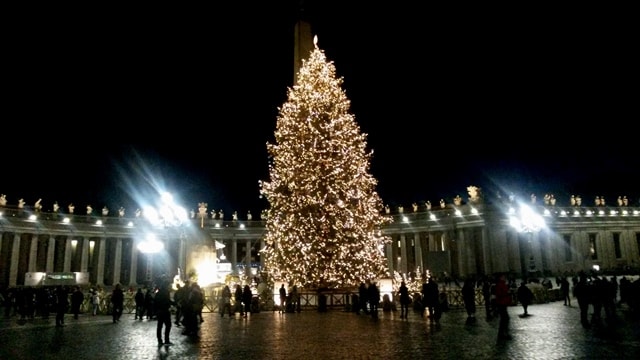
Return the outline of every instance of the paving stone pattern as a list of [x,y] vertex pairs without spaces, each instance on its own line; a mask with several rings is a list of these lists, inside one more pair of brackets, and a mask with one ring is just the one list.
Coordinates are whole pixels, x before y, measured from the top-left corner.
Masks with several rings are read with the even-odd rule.
[[114,324],[110,316],[93,316],[84,314],[76,321],[70,314],[65,317],[65,327],[57,328],[53,317],[48,320],[38,319],[20,322],[13,318],[0,320],[0,359],[109,359],[324,359],[546,359],[640,359],[640,321],[631,319],[625,308],[619,308],[617,325],[585,329],[580,325],[578,308],[563,306],[562,302],[546,303],[529,306],[530,317],[521,317],[522,307],[514,306],[509,308],[512,340],[497,340],[498,319],[487,321],[480,310],[475,324],[466,324],[466,313],[461,309],[452,310],[444,314],[439,324],[414,312],[406,319],[401,319],[399,312],[380,312],[377,321],[369,316],[339,311],[290,313],[264,312],[251,314],[245,319],[237,314],[231,318],[213,313],[206,313],[197,340],[181,334],[182,328],[173,326],[171,336],[172,346],[158,346],[156,338],[156,321],[134,321],[134,315],[125,314],[119,323]]

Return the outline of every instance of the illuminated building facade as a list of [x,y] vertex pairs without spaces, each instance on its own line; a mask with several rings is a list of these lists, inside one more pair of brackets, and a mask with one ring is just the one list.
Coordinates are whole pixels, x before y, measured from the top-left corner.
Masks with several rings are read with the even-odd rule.
[[[392,242],[385,247],[389,272],[404,274],[429,272],[438,276],[445,273],[457,277],[508,271],[517,276],[554,276],[599,267],[600,271],[637,272],[640,268],[640,206],[565,206],[528,204],[533,213],[543,219],[540,226],[513,225],[523,213],[513,201],[498,203],[452,204],[427,210],[422,207],[400,213],[390,212],[395,221],[383,229],[383,233],[392,237]],[[259,272],[262,262],[259,250],[263,248],[264,220],[229,220],[194,218],[180,226],[150,226],[141,218],[71,216],[52,213],[33,213],[26,209],[4,207],[0,209],[0,287],[6,287],[30,284],[32,274],[81,273],[89,284],[108,286],[118,283],[128,286],[146,285],[159,275],[174,277],[180,267],[183,278],[195,272],[206,283],[223,281],[227,273],[252,275]],[[152,254],[142,252],[138,246],[151,233],[165,246],[162,252]]]

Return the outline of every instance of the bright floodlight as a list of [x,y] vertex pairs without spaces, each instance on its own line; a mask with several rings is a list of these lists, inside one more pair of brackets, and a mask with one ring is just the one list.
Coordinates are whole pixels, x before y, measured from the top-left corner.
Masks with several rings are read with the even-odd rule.
[[518,231],[521,232],[534,232],[539,230],[545,227],[545,223],[544,218],[531,209],[530,207],[524,204],[520,205],[519,217],[515,216],[514,215],[510,216],[510,225]]
[[145,206],[143,210],[143,214],[148,221],[154,225],[175,226],[179,226],[188,220],[188,213],[183,207],[179,206],[173,202],[173,196],[167,192],[160,193],[161,198],[160,205],[156,208],[149,206]]
[[162,242],[158,241],[153,234],[148,234],[146,240],[138,244],[138,248],[141,252],[146,253],[157,253],[163,250],[164,246]]

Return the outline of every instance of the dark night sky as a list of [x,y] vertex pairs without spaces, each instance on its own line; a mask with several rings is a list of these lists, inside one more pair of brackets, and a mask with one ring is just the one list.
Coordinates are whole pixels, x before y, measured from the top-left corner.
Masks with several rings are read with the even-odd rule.
[[[311,23],[319,45],[335,65],[350,100],[353,113],[374,152],[371,168],[383,201],[394,206],[444,198],[449,202],[458,194],[467,199],[466,186],[477,185],[488,195],[513,192],[520,195],[552,193],[566,205],[571,194],[580,194],[588,205],[596,195],[605,195],[610,205],[618,195],[628,195],[636,205],[640,198],[636,97],[638,59],[628,22],[596,9],[585,15],[559,9],[553,11],[514,9],[510,16],[488,10],[417,8],[404,1],[370,3],[358,9],[338,1],[307,1],[304,15]],[[73,14],[61,9],[22,9],[13,13],[3,47],[3,96],[1,192],[13,206],[21,197],[31,206],[39,197],[47,211],[55,200],[64,208],[72,201],[78,210],[90,203],[95,209],[125,206],[130,213],[157,189],[170,190],[187,209],[202,201],[229,214],[233,211],[257,213],[268,204],[258,195],[258,180],[268,180],[266,142],[272,140],[278,111],[293,80],[293,28],[298,12],[297,1],[287,0],[271,5],[236,4],[202,9],[75,9]]]

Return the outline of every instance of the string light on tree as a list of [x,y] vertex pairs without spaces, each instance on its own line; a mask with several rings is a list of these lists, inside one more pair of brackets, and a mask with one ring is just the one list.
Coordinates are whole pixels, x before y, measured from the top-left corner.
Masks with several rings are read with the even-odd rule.
[[362,134],[353,114],[349,113],[350,103],[342,87],[343,79],[337,78],[334,63],[328,61],[323,51],[318,48],[315,36],[314,47],[308,59],[303,61],[294,86],[288,89],[288,99],[279,110],[275,134],[275,142],[266,144],[270,160],[269,170],[270,180],[260,182],[260,193],[270,204],[266,225],[264,254],[266,270],[273,279],[312,288],[317,287],[339,288],[358,285],[361,281],[389,276],[383,249],[390,239],[381,235],[380,228],[392,221],[391,217],[382,214],[383,203],[375,189],[378,181],[369,173],[372,152],[367,151],[366,134]]

